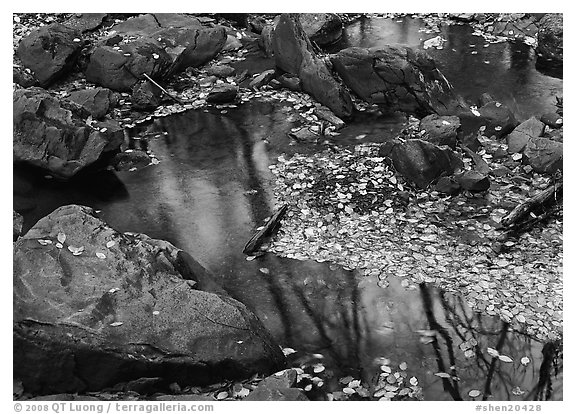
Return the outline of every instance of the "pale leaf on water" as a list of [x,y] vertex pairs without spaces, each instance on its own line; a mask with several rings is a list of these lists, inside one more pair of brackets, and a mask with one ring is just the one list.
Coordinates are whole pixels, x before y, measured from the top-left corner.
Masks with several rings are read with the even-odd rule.
[[470,397],[475,398],[481,395],[481,392],[478,390],[470,390],[468,394]]
[[100,252],[96,252],[95,254],[98,258],[103,259],[107,258],[106,257],[106,255]]
[[49,245],[51,245],[53,242],[51,240],[39,239],[38,238],[38,243],[44,246]]
[[404,371],[407,369],[407,363],[405,362],[403,362],[399,364],[399,368]]
[[450,378],[451,376],[450,374],[442,372],[437,372],[439,373],[435,373],[434,375],[439,377],[442,378]]
[[304,391],[311,391],[312,389],[312,384],[309,384],[305,386]]
[[112,241],[108,241],[106,244],[106,247],[109,248],[113,247],[116,244],[115,241],[111,240]]
[[63,244],[66,240],[66,236],[65,233],[61,232],[59,232],[57,236],[57,240],[61,243]]
[[316,364],[313,368],[313,372],[316,373],[320,373],[324,371],[325,369],[325,367],[324,366],[320,364]]
[[259,270],[260,272],[265,274],[269,274],[270,272],[268,268],[260,268]]
[[288,347],[282,349],[283,354],[286,356],[296,353],[296,352],[298,352],[293,349]]
[[54,245],[59,249],[62,249],[63,247],[63,245],[59,242]]
[[509,363],[513,362],[512,358],[508,357],[510,356],[503,355],[499,355],[498,358],[503,362]]
[[356,391],[353,389],[348,387],[344,387],[342,391],[346,394],[350,395],[355,393]]
[[417,386],[418,384],[418,380],[415,376],[411,377],[409,381],[412,386]]
[[224,391],[222,391],[216,395],[216,399],[218,400],[222,400],[228,397],[229,396],[228,392]]
[[487,352],[490,356],[494,357],[498,357],[500,355],[498,351],[495,349],[489,347],[487,348]]
[[246,261],[251,261],[255,259],[257,257],[255,256],[247,256],[246,259]]
[[114,322],[110,324],[110,326],[115,327],[123,325],[123,322],[121,322],[117,321],[119,322]]
[[529,358],[525,356],[523,357],[522,357],[520,361],[523,366],[524,364],[524,366],[529,364],[530,362],[530,358]]

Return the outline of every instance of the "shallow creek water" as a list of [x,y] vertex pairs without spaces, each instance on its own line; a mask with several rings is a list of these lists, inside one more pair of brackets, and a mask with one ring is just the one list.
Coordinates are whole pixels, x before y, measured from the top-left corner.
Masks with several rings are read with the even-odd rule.
[[[392,277],[390,286],[383,289],[374,280],[330,264],[288,259],[269,254],[248,262],[241,251],[253,232],[274,209],[274,178],[268,167],[283,153],[316,151],[315,144],[292,144],[286,133],[299,122],[294,110],[283,104],[254,101],[222,113],[213,109],[193,111],[158,119],[144,129],[160,137],[149,140],[149,147],[161,162],[133,172],[102,172],[68,184],[46,179],[42,173],[15,166],[14,181],[15,207],[25,208],[25,230],[57,207],[70,203],[84,204],[101,211],[100,216],[118,231],[142,232],[168,241],[188,252],[213,273],[229,293],[252,309],[281,345],[298,351],[287,358],[295,366],[320,362],[327,368],[318,375],[325,380],[325,391],[343,389],[337,380],[348,375],[374,385],[384,357],[395,370],[405,361],[408,377],[416,376],[427,400],[469,399],[469,390],[481,390],[483,397],[496,400],[562,399],[562,360],[556,376],[548,346],[513,330],[498,318],[473,313],[462,299],[445,293],[425,284],[407,289]],[[534,70],[534,52],[522,44],[501,43],[484,48],[482,38],[472,36],[469,26],[447,27],[445,50],[428,50],[457,91],[471,101],[486,91],[510,105],[520,119],[554,110],[554,95],[562,93],[562,80],[545,76]],[[340,46],[373,46],[396,43],[419,47],[422,40],[434,36],[419,32],[422,22],[404,18],[402,23],[383,18],[352,23]],[[403,127],[399,119],[365,116],[343,130],[337,139],[341,144],[355,144],[358,134],[367,134],[366,140],[385,140]],[[512,363],[501,362],[485,353],[488,346],[513,359]],[[459,382],[433,375],[439,372],[450,372],[453,365]],[[473,337],[479,351],[466,355],[466,345]],[[477,44],[478,55],[469,55],[470,44]],[[314,391],[310,397],[323,399],[323,392]],[[430,330],[439,332],[435,339],[427,335]],[[520,362],[524,356],[531,360],[526,366]]]

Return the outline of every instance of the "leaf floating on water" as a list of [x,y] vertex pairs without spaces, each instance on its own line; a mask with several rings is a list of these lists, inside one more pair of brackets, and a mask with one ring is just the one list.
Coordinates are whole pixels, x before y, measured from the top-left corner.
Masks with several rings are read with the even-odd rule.
[[524,156],[520,153],[515,153],[513,154],[512,155],[512,159],[516,161],[518,161],[522,159],[523,157]]
[[497,358],[495,357],[499,357],[499,352],[495,349],[488,347],[487,349],[487,353],[491,356]]
[[464,352],[465,357],[467,358],[471,358],[475,355],[474,351],[469,349]]
[[383,365],[380,368],[383,372],[388,373],[388,374],[392,372],[392,370],[389,366]]
[[107,258],[106,257],[106,255],[100,252],[96,252],[95,254],[98,258],[103,259]]
[[57,240],[61,243],[65,243],[66,239],[66,237],[65,233],[61,232],[59,232],[57,236]]
[[520,396],[524,394],[525,394],[525,390],[524,392],[520,387],[517,386],[513,388],[511,392],[512,392],[512,394],[516,396]]
[[255,259],[257,257],[255,256],[247,256],[246,259],[246,261],[251,261]]
[[509,363],[513,362],[512,358],[508,357],[510,356],[503,355],[499,355],[498,357],[502,362]]
[[360,386],[361,382],[361,380],[355,379],[357,380],[353,380],[348,383],[348,387],[351,388],[356,388]]
[[111,293],[114,293],[120,290],[120,289],[116,287],[111,289],[107,292]]
[[468,394],[470,397],[475,398],[481,395],[481,392],[478,390],[470,390]]
[[227,398],[229,396],[228,392],[224,391],[222,391],[216,395],[216,399],[218,400],[222,400]]
[[447,373],[441,372],[437,373],[433,374],[441,378],[451,378],[451,375]]
[[260,268],[259,270],[260,272],[265,274],[269,274],[270,272],[268,268]]
[[59,249],[62,249],[63,247],[63,245],[59,242],[54,245]]
[[84,245],[79,247],[71,246],[69,244],[68,249],[74,256],[77,256],[83,253],[85,249]]
[[123,325],[123,322],[121,322],[117,321],[119,322],[114,322],[110,324],[110,326],[115,327]]
[[350,395],[355,393],[356,391],[353,389],[348,387],[344,387],[342,391],[346,394]]
[[286,356],[296,353],[296,352],[298,352],[293,349],[288,347],[282,349],[283,354]]
[[530,358],[527,357],[527,356],[523,356],[525,357],[522,357],[520,361],[522,365],[526,366],[527,365],[530,363]]
[[111,240],[112,241],[108,241],[106,244],[106,247],[109,248],[113,247],[116,244],[115,241]]
[[350,383],[354,378],[351,376],[348,376],[341,378],[339,381],[341,384],[346,385]]
[[156,316],[160,314],[160,312],[156,310],[157,311],[153,311],[152,314]]
[[418,384],[418,379],[414,376],[410,378],[409,383],[413,386],[417,386]]
[[38,243],[44,246],[53,244],[54,243],[50,240],[42,239],[37,239]]
[[312,384],[309,384],[304,387],[304,391],[308,391],[307,392],[312,390]]
[[247,397],[249,395],[250,391],[249,389],[243,387],[237,394],[238,397],[243,398]]
[[405,362],[403,362],[399,364],[399,368],[404,371],[407,369],[407,363]]
[[320,373],[324,371],[325,369],[325,367],[321,364],[317,364],[313,366],[313,372],[316,373]]

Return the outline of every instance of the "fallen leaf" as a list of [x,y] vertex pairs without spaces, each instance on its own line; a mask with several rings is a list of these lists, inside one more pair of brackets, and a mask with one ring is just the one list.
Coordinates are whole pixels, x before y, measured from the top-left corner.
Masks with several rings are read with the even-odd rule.
[[470,397],[475,398],[481,395],[481,392],[478,390],[472,389],[474,390],[470,390],[468,394]]
[[510,356],[503,355],[499,355],[498,357],[502,362],[509,363],[513,362],[512,358],[508,357]]
[[106,244],[106,247],[109,248],[113,247],[116,244],[115,241],[111,240],[112,241],[108,241]]
[[498,351],[495,349],[489,347],[487,348],[487,352],[490,356],[494,357],[498,357],[500,355]]
[[526,357],[522,357],[520,361],[522,365],[526,366],[527,365],[530,363],[530,358],[529,358],[525,356]]
[[451,378],[451,375],[447,373],[441,372],[437,373],[433,374],[441,378]]
[[123,325],[123,322],[114,322],[110,324],[110,326],[115,327]]
[[53,242],[50,240],[42,239],[38,239],[38,243],[44,246],[49,245],[51,245]]
[[106,257],[106,255],[100,252],[96,252],[95,254],[98,258],[103,259],[107,258]]
[[57,239],[61,244],[65,243],[66,239],[66,235],[62,232],[59,232],[57,236]]

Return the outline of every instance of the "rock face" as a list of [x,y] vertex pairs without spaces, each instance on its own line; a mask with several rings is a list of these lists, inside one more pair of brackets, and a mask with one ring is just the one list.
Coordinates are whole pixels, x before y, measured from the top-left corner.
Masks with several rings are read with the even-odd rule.
[[296,75],[301,79],[302,89],[311,95],[318,101],[328,107],[339,117],[348,118],[352,113],[353,107],[351,98],[347,91],[336,80],[325,62],[317,56],[300,22],[298,14],[282,14],[273,34],[273,47],[276,66],[286,72]]
[[532,116],[531,118],[523,122],[519,125],[507,136],[508,152],[511,153],[518,153],[522,152],[530,140],[530,139],[539,137],[543,134],[545,127],[544,123]]
[[454,94],[453,89],[446,79],[436,67],[434,61],[423,52],[406,47],[392,46],[388,46],[381,48],[373,48],[369,49],[356,47],[347,48],[330,57],[336,70],[346,85],[367,102],[379,105],[383,110],[392,111],[401,111],[421,116],[434,113],[442,115],[446,114],[451,115],[464,106],[459,98]]
[[463,166],[462,162],[455,153],[448,149],[444,149],[422,140],[416,139],[411,139],[393,146],[390,156],[392,160],[394,167],[404,178],[421,188],[425,188],[433,181],[443,175],[450,175]]
[[563,61],[563,19],[562,14],[547,14],[539,21],[538,44],[536,51],[540,56],[541,54],[539,61],[546,61],[550,64],[555,65],[561,65]]
[[78,104],[86,110],[95,119],[102,119],[112,108],[116,106],[118,99],[117,95],[109,89],[105,88],[96,88],[92,89],[84,89],[71,92],[68,99]]
[[33,88],[16,90],[13,95],[13,147],[14,161],[32,164],[47,169],[57,176],[63,178],[69,178],[85,167],[95,162],[105,152],[117,150],[122,142],[123,136],[121,129],[116,121],[109,120],[101,124],[107,130],[101,131],[90,128],[78,111],[78,107],[65,100],[57,100],[41,88]]
[[446,145],[455,150],[460,127],[460,119],[456,116],[441,116],[434,114],[432,114],[427,116],[420,121],[420,131],[426,131],[423,138],[427,141],[437,145]]
[[311,41],[315,42],[317,45],[322,46],[328,45],[336,42],[341,38],[343,29],[343,24],[340,18],[337,14],[329,13],[303,13],[299,15],[299,19],[305,32]]
[[[116,232],[95,216],[92,210],[86,207],[71,205],[59,208],[36,224],[14,247],[14,304],[13,308],[14,360],[14,377],[20,379],[27,391],[40,394],[97,390],[118,383],[145,377],[159,377],[182,384],[200,384],[213,383],[226,378],[242,378],[257,373],[269,374],[283,368],[285,360],[280,350],[258,320],[245,306],[229,297],[197,290],[194,270],[179,258],[180,251],[168,242],[151,239],[144,235],[124,234]],[[64,246],[57,249],[58,236]]]
[[537,173],[546,173],[551,174],[562,168],[563,160],[563,144],[546,138],[533,138],[527,144],[523,154],[527,161]]
[[78,31],[59,24],[52,24],[35,30],[21,41],[17,50],[17,54],[23,64],[34,72],[35,77],[43,87],[48,86],[60,77],[68,73],[76,61],[81,47],[80,34]]

